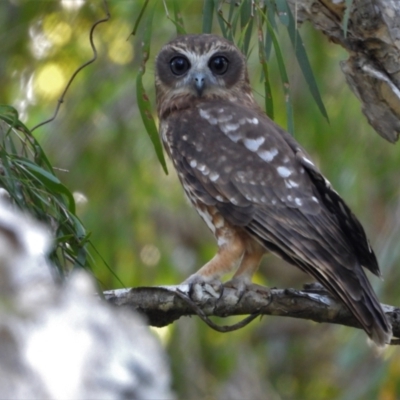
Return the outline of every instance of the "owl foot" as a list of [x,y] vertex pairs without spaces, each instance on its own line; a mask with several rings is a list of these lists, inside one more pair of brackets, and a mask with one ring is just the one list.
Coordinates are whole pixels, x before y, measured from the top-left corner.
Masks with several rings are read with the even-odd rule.
[[237,278],[233,278],[225,283],[223,286],[225,288],[229,288],[237,290],[238,294],[238,302],[241,302],[240,301],[246,292],[252,292],[250,291],[265,293],[269,292],[269,289],[266,287],[261,285],[255,284],[248,280],[238,277]]
[[181,285],[188,285],[188,295],[194,300],[199,299],[204,291],[210,295],[215,298],[220,298],[223,293],[223,285],[220,280],[213,278],[210,279],[198,274],[194,274],[181,283]]

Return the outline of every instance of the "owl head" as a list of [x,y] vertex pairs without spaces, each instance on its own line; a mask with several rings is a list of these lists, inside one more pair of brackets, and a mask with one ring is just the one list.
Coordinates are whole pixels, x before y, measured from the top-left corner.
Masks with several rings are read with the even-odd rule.
[[[209,34],[179,36],[162,48],[156,59],[156,75],[155,79],[158,111],[160,116],[175,109],[179,109],[200,101],[222,99],[232,101],[242,98],[244,93],[251,93],[246,64],[246,59],[237,47],[227,40],[218,36]],[[163,109],[168,105],[168,110]]]

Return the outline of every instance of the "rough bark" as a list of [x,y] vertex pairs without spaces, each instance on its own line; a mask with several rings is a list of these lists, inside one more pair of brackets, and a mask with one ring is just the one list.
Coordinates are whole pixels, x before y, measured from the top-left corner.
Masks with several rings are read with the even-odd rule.
[[[357,321],[343,304],[326,292],[319,289],[306,289],[301,291],[293,289],[260,289],[248,291],[240,298],[236,289],[225,288],[222,295],[209,285],[196,285],[190,297],[199,309],[207,316],[217,316],[221,317],[251,314],[282,316],[312,320],[320,323],[324,322],[344,325],[362,329]],[[177,286],[142,287],[127,289],[110,290],[104,293],[105,299],[115,305],[129,308],[147,316],[150,325],[161,327],[169,324],[181,317],[198,314],[192,304],[182,298],[188,291],[188,285],[181,285]],[[400,337],[400,309],[389,305],[381,305],[393,325],[393,337]]]
[[287,0],[298,22],[311,21],[315,28],[322,31],[331,41],[344,47],[349,53],[349,59],[340,63],[342,70],[351,89],[361,101],[363,112],[374,129],[384,138],[392,143],[397,142],[400,131],[400,2],[396,0],[354,0],[350,11],[346,35],[343,26],[343,21],[346,9],[344,0]]

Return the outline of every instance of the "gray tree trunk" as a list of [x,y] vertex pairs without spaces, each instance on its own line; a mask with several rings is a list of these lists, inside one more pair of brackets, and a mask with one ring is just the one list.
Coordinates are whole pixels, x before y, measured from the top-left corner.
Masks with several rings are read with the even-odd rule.
[[400,0],[354,0],[348,14],[347,35],[344,30],[344,22],[346,11],[345,0],[287,0],[298,23],[310,21],[316,29],[321,30],[331,41],[344,47],[349,53],[349,58],[341,63],[342,70],[351,89],[361,101],[363,112],[374,129],[384,138],[392,143],[397,142],[400,131]]

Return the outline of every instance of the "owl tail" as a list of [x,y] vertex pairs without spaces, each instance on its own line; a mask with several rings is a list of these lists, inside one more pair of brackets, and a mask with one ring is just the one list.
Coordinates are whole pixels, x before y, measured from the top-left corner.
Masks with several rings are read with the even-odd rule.
[[359,267],[358,281],[361,285],[362,292],[359,295],[353,296],[351,290],[346,291],[345,296],[341,296],[343,301],[360,323],[372,341],[379,347],[384,347],[391,342],[392,334],[392,328],[368,279],[363,270]]
[[370,283],[362,267],[359,265],[350,270],[346,268],[337,268],[327,276],[326,270],[321,274],[321,267],[317,268],[306,268],[307,272],[310,273],[333,294],[340,298],[354,316],[358,321],[369,337],[378,347],[383,347],[390,343],[392,336],[392,328]]

